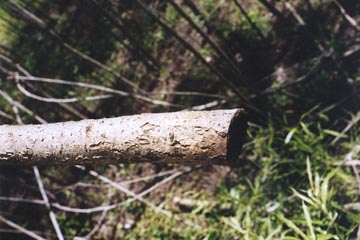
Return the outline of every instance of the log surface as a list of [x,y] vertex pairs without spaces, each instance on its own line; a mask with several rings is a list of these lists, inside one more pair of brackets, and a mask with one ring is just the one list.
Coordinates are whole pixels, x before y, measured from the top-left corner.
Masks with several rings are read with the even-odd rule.
[[111,164],[141,162],[156,162],[204,165],[211,164],[231,165],[236,163],[239,154],[246,134],[246,122],[243,110],[239,109],[226,110],[200,111],[146,114],[104,119],[34,125],[0,125],[0,165],[43,165],[74,164]]

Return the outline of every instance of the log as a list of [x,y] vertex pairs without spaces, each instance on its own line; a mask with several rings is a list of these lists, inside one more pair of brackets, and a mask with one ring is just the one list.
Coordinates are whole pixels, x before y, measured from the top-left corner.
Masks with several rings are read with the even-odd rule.
[[196,111],[185,111],[179,112],[146,114],[94,120],[88,120],[32,125],[0,125],[0,165],[37,165],[110,164],[147,162],[166,163],[175,163],[191,165],[208,165],[212,164],[229,165],[236,164],[245,138],[247,124],[243,109],[234,109],[230,110]]

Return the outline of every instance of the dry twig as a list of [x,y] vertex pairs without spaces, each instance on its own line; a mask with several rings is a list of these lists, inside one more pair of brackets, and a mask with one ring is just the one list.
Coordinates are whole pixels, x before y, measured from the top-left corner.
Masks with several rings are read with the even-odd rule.
[[16,223],[9,220],[2,216],[0,216],[0,221],[15,229],[24,234],[34,239],[39,240],[46,240],[46,239],[40,236],[32,231],[28,230],[17,224]]
[[[360,121],[360,110],[355,116],[341,132],[341,134],[345,134],[347,132],[355,125]],[[340,138],[340,136],[338,136],[334,138],[331,142],[331,144],[335,144]]]
[[334,2],[337,6],[339,9],[341,13],[350,24],[350,25],[358,31],[360,31],[360,27],[354,18],[352,18],[349,14],[348,15],[346,11],[340,3],[336,0],[334,0]]
[[37,166],[34,166],[33,169],[39,188],[40,191],[45,204],[49,212],[49,216],[52,223],[54,227],[56,233],[59,240],[64,240],[64,237],[62,233],[59,225],[54,212],[52,211],[50,207],[50,203],[45,190],[40,174],[39,170]]

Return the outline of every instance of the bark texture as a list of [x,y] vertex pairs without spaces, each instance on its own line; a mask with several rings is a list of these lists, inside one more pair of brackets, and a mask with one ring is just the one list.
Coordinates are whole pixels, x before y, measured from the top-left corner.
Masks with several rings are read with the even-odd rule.
[[109,164],[141,162],[153,162],[191,164],[213,164],[230,165],[235,164],[241,149],[246,132],[246,122],[243,110],[239,109],[227,110],[201,111],[144,114],[105,119],[35,125],[0,125],[0,165],[47,165],[70,164]]

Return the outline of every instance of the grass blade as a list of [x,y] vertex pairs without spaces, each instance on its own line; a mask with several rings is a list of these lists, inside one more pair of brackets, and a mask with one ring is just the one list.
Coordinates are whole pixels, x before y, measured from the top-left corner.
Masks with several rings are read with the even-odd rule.
[[299,235],[304,239],[307,240],[311,240],[310,238],[306,236],[306,234],[299,229],[293,222],[283,216],[284,215],[279,214],[274,215],[282,222],[295,232]]
[[307,207],[305,203],[304,202],[303,200],[302,202],[302,206],[306,222],[309,228],[310,233],[311,237],[312,240],[315,240],[316,238],[314,230],[312,223],[311,217]]

